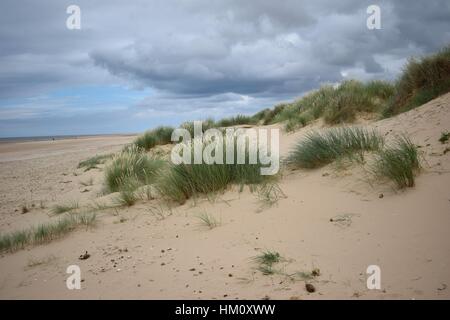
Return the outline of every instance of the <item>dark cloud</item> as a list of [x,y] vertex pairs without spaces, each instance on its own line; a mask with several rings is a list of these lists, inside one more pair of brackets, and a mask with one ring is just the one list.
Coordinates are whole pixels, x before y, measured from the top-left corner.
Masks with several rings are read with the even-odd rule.
[[[174,110],[189,114],[219,113],[240,112],[249,113],[270,103],[295,97],[324,83],[340,81],[346,77],[356,77],[360,79],[382,78],[393,79],[408,56],[422,54],[434,51],[450,42],[450,2],[446,0],[430,0],[425,3],[402,0],[380,0],[382,30],[370,30],[366,28],[367,8],[373,1],[350,0],[346,1],[327,0],[251,1],[183,1],[143,0],[127,1],[113,0],[100,2],[85,0],[76,1],[82,12],[82,29],[74,31],[65,28],[66,8],[74,1],[26,0],[3,0],[0,4],[0,99],[16,99],[44,95],[57,89],[83,85],[120,85],[140,89],[149,88],[155,93],[129,108],[140,116],[152,113],[168,114]],[[12,104],[8,108],[1,114],[14,115]]]

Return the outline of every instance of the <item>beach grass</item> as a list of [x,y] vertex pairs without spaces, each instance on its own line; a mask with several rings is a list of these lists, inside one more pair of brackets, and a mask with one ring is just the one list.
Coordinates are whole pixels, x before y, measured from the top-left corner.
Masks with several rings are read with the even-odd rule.
[[289,155],[286,161],[289,165],[302,168],[316,168],[324,166],[344,157],[349,158],[354,156],[355,154],[362,158],[364,152],[371,151],[376,151],[382,148],[384,141],[383,137],[375,131],[365,129],[358,127],[343,127],[328,129],[322,132],[314,131],[307,134],[303,139],[299,141]]
[[78,202],[74,201],[71,202],[63,204],[58,204],[52,207],[51,209],[51,213],[55,215],[58,215],[64,213],[73,211],[78,209],[79,207],[79,206]]
[[274,265],[282,261],[283,259],[279,253],[275,251],[270,251],[268,250],[263,252],[259,255],[255,257],[254,258],[254,262],[258,265],[257,268],[263,275],[271,275],[277,272],[274,268]]
[[107,192],[117,192],[129,187],[131,180],[135,185],[136,187],[140,185],[148,185],[154,182],[154,178],[157,172],[161,169],[164,164],[162,160],[148,156],[135,146],[131,146],[115,156],[110,164],[105,169],[105,186]]
[[88,171],[92,169],[97,168],[99,164],[103,164],[108,160],[113,157],[113,154],[106,154],[102,155],[97,155],[86,160],[79,162],[78,167],[79,168],[84,168],[84,171]]
[[228,185],[235,184],[244,185],[259,184],[263,182],[274,178],[275,177],[261,175],[260,170],[262,164],[249,164],[248,161],[244,164],[209,164],[205,163],[197,164],[187,164],[171,165],[165,170],[160,172],[158,182],[154,185],[160,194],[172,200],[182,203],[193,196],[200,194],[208,194],[227,189]]
[[196,216],[201,222],[202,224],[206,226],[210,229],[212,229],[219,226],[220,224],[220,222],[212,215],[206,212],[202,212]]
[[90,227],[96,222],[96,214],[81,214],[79,215],[68,215],[61,218],[57,221],[44,224],[39,224],[38,226],[29,228],[24,230],[20,230],[5,234],[0,235],[0,252],[10,251],[11,252],[22,249],[28,245],[33,245],[45,243],[55,239],[59,238],[81,226]]
[[396,92],[393,98],[383,111],[383,117],[389,117],[404,112],[424,104],[441,95],[450,91],[450,46],[447,46],[436,53],[419,58],[414,58],[410,59],[396,83]]
[[169,126],[160,126],[156,128],[145,132],[141,135],[135,139],[134,144],[137,147],[146,151],[147,151],[154,147],[158,145],[163,145],[172,143],[171,136],[174,128]]
[[415,177],[421,167],[417,147],[412,143],[410,139],[405,136],[398,136],[393,143],[377,153],[374,166],[373,164],[373,172],[377,177],[386,178],[394,182],[396,186],[400,189],[415,186]]

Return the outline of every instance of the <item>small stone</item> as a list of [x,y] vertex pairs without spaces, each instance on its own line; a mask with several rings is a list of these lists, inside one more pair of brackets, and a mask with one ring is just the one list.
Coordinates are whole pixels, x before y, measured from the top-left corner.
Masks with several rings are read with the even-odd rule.
[[316,291],[316,289],[312,284],[308,283],[304,285],[306,286],[305,287],[307,291],[307,292],[312,293]]

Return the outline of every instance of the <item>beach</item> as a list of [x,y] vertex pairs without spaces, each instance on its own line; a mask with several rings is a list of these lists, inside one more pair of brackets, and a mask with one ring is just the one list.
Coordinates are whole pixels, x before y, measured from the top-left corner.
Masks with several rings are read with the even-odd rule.
[[[414,187],[399,191],[388,184],[375,182],[361,166],[348,166],[338,170],[332,165],[313,170],[284,170],[278,185],[284,195],[273,206],[265,206],[250,188],[234,186],[213,196],[190,199],[183,204],[167,205],[158,198],[140,200],[134,206],[97,210],[97,222],[94,228],[81,228],[49,243],[30,246],[16,252],[3,252],[0,257],[0,298],[9,299],[320,299],[450,299],[450,240],[448,230],[450,223],[450,152],[445,152],[447,145],[438,141],[440,133],[450,128],[450,93],[417,108],[385,120],[359,119],[356,124],[377,130],[388,139],[394,135],[406,133],[419,148],[423,167]],[[79,208],[87,208],[94,203],[107,203],[115,194],[104,194],[104,164],[87,171],[78,167],[79,162],[94,156],[118,152],[136,137],[119,135],[49,141],[0,143],[0,164],[1,188],[0,231],[4,233],[59,219],[50,213],[54,205],[76,201]],[[296,142],[313,129],[320,129],[325,126],[320,120],[292,133],[280,132],[280,154],[285,157]],[[255,257],[267,250],[278,251],[283,258],[276,264],[277,272],[270,275],[262,274],[255,263]],[[66,268],[77,264],[81,270],[81,290],[68,290],[66,286]],[[367,267],[378,265],[381,271],[381,290],[370,290],[367,286]],[[197,217],[204,212],[213,215],[218,222],[214,229],[201,224]],[[315,292],[305,291],[305,283],[314,284]],[[312,280],[307,275],[313,270],[321,270]],[[89,258],[80,260],[85,251],[89,253]]]

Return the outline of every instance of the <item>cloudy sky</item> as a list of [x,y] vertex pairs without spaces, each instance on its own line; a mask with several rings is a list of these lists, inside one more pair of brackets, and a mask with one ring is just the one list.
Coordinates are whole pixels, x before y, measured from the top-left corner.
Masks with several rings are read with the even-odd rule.
[[[336,83],[346,78],[367,79],[395,79],[408,57],[432,52],[450,43],[450,0],[411,1],[319,0],[220,0],[173,0],[102,0],[0,0],[0,137],[19,136],[139,132],[160,124],[175,125],[185,120],[203,119],[209,116],[218,118],[239,113],[250,114],[281,101],[291,100],[325,83]],[[381,7],[381,30],[370,30],[366,27],[367,7],[375,3]],[[66,27],[67,7],[73,3],[81,8],[81,30],[71,30]]]

